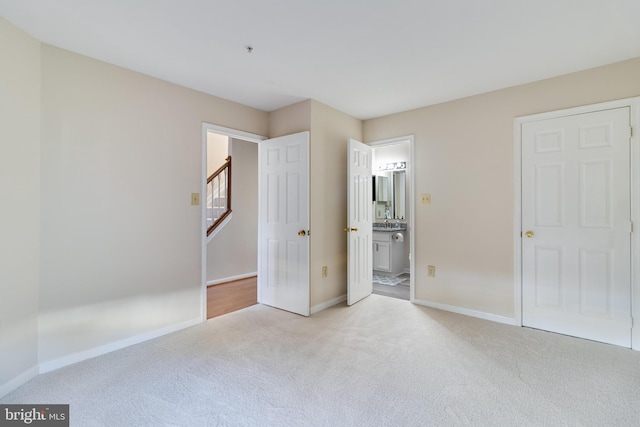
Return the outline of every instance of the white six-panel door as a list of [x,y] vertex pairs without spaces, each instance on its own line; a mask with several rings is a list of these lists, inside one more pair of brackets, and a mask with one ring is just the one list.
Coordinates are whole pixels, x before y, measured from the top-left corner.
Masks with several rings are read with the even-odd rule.
[[[259,143],[259,237],[258,282],[258,299],[261,303],[309,317],[310,306],[309,257],[309,131],[267,140]],[[243,197],[241,194],[233,197]]]
[[373,289],[372,277],[373,269],[372,260],[373,256],[372,245],[372,148],[356,140],[350,139],[348,150],[348,216],[347,223],[348,269],[347,303],[351,305],[370,295]]
[[630,172],[630,130],[629,107],[523,123],[522,128],[522,325],[628,347],[631,345]]

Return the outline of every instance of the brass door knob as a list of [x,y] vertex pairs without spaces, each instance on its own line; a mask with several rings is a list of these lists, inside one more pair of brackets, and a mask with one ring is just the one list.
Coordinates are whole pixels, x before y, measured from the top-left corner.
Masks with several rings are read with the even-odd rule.
[[530,231],[526,231],[525,236],[528,238],[533,238],[534,236],[534,232],[529,230]]
[[302,237],[306,235],[306,234],[305,230],[300,230],[298,233],[298,235]]

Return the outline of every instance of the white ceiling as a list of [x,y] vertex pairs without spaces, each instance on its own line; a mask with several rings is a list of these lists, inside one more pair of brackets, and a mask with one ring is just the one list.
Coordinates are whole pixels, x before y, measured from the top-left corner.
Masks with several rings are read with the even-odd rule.
[[[270,111],[310,97],[362,120],[581,70],[640,56],[640,0],[55,0],[0,0],[0,15],[43,42],[266,111]],[[246,45],[254,46],[251,54],[245,50]]]

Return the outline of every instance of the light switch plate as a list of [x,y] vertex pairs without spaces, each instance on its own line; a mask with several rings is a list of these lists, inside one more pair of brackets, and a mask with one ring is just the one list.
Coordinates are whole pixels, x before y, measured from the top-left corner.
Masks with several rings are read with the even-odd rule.
[[200,194],[198,193],[191,193],[191,204],[192,206],[196,206],[200,204]]

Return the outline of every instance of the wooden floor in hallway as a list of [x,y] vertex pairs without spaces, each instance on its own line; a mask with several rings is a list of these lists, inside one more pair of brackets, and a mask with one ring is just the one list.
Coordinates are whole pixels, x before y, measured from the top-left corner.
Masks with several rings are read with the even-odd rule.
[[[207,319],[213,318],[257,304],[257,276],[253,276],[248,278],[211,285],[207,287]],[[372,293],[400,299],[410,300],[409,293],[409,275],[405,273],[397,277],[386,278],[390,280],[396,280],[400,283],[378,283],[374,280]]]
[[207,287],[207,319],[215,317],[248,307],[257,303],[257,276],[247,278],[213,285]]

